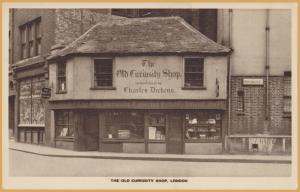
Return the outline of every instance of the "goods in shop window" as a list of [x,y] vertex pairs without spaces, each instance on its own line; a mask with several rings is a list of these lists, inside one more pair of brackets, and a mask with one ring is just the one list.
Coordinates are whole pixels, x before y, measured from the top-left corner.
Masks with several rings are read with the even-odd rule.
[[130,137],[130,130],[118,130],[118,138],[123,139],[129,139]]
[[61,136],[67,136],[68,130],[68,128],[62,128],[60,135]]
[[149,132],[148,130],[149,137],[148,135],[149,139],[150,139],[154,140],[156,136],[156,127],[148,127]]

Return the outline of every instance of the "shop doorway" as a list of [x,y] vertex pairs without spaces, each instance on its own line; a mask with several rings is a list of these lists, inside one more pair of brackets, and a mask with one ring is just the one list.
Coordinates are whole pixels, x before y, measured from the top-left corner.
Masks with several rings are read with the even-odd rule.
[[183,152],[183,142],[182,125],[183,125],[181,116],[179,115],[181,114],[169,114],[169,124],[168,128],[167,147],[167,153],[172,154],[182,154]]
[[82,130],[83,136],[82,134],[80,139],[84,142],[83,143],[84,147],[86,151],[97,151],[99,148],[99,138],[98,119],[98,115],[97,111],[91,110],[86,110],[88,111],[84,111],[83,118],[83,132]]

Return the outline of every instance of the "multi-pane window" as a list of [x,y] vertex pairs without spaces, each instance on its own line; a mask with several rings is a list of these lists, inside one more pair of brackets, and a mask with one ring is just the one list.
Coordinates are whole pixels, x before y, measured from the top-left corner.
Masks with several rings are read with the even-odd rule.
[[242,90],[238,90],[237,93],[237,111],[240,112],[244,112],[244,91]]
[[55,123],[56,133],[56,137],[74,137],[74,133],[73,118],[73,112],[69,110],[59,110],[55,112]]
[[64,62],[62,62],[57,64],[57,91],[60,92],[65,92],[66,90],[66,63]]
[[11,32],[10,30],[9,33],[9,64],[13,63],[12,62],[12,51],[11,44],[12,40],[11,37],[12,39]]
[[283,112],[287,113],[291,113],[291,73],[290,71],[286,71],[284,74],[284,80],[283,78],[284,86],[284,97],[283,108]]
[[36,56],[41,54],[41,31],[40,27],[41,23],[41,19],[39,18],[25,24],[20,27],[21,45],[21,59],[24,59]]
[[216,140],[221,139],[221,133],[222,121],[221,113],[216,111],[197,111],[193,112],[189,112],[185,114],[185,139],[189,141],[192,140]]
[[113,73],[112,75],[113,60],[111,59],[95,59],[94,62],[94,86],[97,87],[112,87],[113,85]]
[[165,140],[166,138],[166,119],[165,114],[161,113],[163,114],[157,113],[159,114],[150,114],[148,117],[148,139],[151,140]]
[[202,58],[185,58],[185,72],[184,83],[184,87],[203,87],[204,85],[204,59]]
[[104,138],[111,139],[143,139],[144,137],[144,113],[139,111],[110,111],[105,113],[105,127]]

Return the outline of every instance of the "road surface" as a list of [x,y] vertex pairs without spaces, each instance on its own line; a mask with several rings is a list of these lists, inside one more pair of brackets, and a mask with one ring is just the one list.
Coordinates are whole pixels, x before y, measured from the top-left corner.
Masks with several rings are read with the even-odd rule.
[[139,160],[105,159],[81,158],[68,158],[44,156],[28,153],[13,150],[9,150],[9,172],[10,176],[71,176],[108,177],[140,177],[144,176],[153,177],[175,177],[179,176],[184,177],[209,177],[213,176],[232,177],[238,177],[265,176],[269,177],[290,176],[291,172],[291,164],[254,163],[242,163],[198,162],[168,161],[151,161]]

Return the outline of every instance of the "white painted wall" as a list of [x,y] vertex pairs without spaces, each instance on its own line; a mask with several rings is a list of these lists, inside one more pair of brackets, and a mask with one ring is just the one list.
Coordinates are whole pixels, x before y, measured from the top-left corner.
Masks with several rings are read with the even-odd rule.
[[[139,56],[130,56],[126,57],[116,57],[114,61],[113,73],[115,90],[92,90],[93,84],[93,73],[94,67],[93,58],[87,57],[76,57],[67,61],[67,94],[56,94],[54,91],[51,98],[52,100],[61,99],[226,99],[227,69],[227,58],[223,56],[212,57],[212,56],[205,57],[204,69],[205,75],[205,89],[201,90],[183,90],[182,88],[184,84],[184,72],[183,57],[177,56],[149,56],[145,57]],[[136,71],[148,71],[155,70],[159,72],[166,69],[181,75],[177,78],[169,78],[162,76],[159,78],[145,78],[125,77],[117,76],[117,70]],[[53,90],[56,90],[56,64],[51,64],[49,68],[50,77],[49,82]],[[150,87],[162,88],[167,89],[171,89],[175,92],[169,93],[152,93]],[[147,92],[131,93],[125,87],[147,89]],[[145,59],[155,64],[153,68],[142,67],[142,63]],[[219,96],[216,98],[216,78],[218,78],[219,84]],[[138,84],[145,81],[158,83],[156,85],[146,84]]]
[[[231,75],[264,75],[265,71],[266,49],[266,10],[262,9],[258,10],[242,10],[234,9],[232,12],[232,36],[231,47],[233,48],[233,52],[231,56]],[[280,9],[278,10],[269,10],[270,42],[269,54],[270,75],[283,75],[283,72],[291,70],[291,11]],[[219,10],[218,23],[219,29],[218,38],[218,42],[222,43],[228,46],[229,44],[229,10]]]

